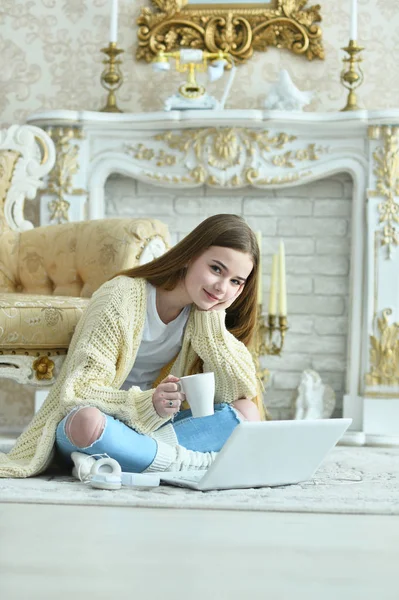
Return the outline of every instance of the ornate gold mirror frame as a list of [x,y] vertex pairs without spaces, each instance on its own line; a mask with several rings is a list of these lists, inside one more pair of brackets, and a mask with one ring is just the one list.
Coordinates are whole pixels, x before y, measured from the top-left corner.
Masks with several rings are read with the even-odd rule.
[[252,56],[254,51],[266,51],[269,46],[288,49],[296,54],[305,55],[310,61],[314,58],[324,59],[321,28],[317,25],[321,20],[319,5],[304,8],[308,0],[276,0],[266,3],[245,4],[245,3],[190,5],[188,0],[151,0],[156,8],[143,7],[137,21],[139,28],[138,32],[139,46],[136,53],[136,59],[150,62],[160,50],[169,52],[183,48],[194,48],[216,52],[220,50],[230,53],[238,64],[244,62]]

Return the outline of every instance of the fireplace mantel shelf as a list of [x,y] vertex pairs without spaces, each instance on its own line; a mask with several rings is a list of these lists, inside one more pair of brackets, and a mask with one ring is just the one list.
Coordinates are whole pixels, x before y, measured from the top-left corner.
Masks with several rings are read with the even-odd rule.
[[130,122],[135,123],[139,122],[176,121],[182,122],[200,120],[251,120],[255,121],[282,120],[289,122],[323,122],[327,121],[342,122],[355,121],[372,122],[386,119],[399,121],[399,109],[368,110],[327,112],[314,112],[292,111],[245,109],[229,109],[225,110],[198,110],[176,111],[163,111],[132,113],[110,113],[95,111],[56,110],[36,112],[28,117],[28,122],[33,121],[37,122],[43,119],[47,123],[52,120],[56,122],[67,121],[108,122],[112,123],[123,122]]
[[235,189],[252,186],[261,189],[289,188],[345,172],[353,179],[351,231],[348,361],[344,415],[353,419],[352,432],[353,443],[364,443],[366,439],[399,440],[399,364],[395,364],[398,378],[389,387],[380,385],[377,365],[370,362],[371,335],[383,359],[384,350],[376,324],[384,309],[393,309],[389,324],[399,321],[399,251],[395,243],[399,233],[395,210],[399,212],[399,109],[385,110],[318,113],[253,110],[183,111],[114,114],[86,111],[56,110],[37,113],[28,117],[28,122],[48,129],[55,142],[58,156],[71,169],[59,197],[48,187],[41,195],[41,224],[56,222],[51,211],[58,207],[57,220],[76,220],[101,218],[105,215],[104,188],[107,177],[116,173],[166,188],[197,188],[204,185],[216,188]]
[[32,124],[48,126],[76,125],[85,126],[98,126],[108,129],[131,126],[135,129],[170,128],[177,127],[181,128],[212,125],[239,125],[274,124],[295,125],[300,124],[307,125],[312,124],[316,125],[340,127],[345,130],[348,126],[364,129],[371,125],[399,125],[399,109],[375,110],[371,111],[363,110],[348,112],[328,112],[324,113],[293,111],[235,109],[236,110],[209,110],[167,111],[133,113],[108,113],[93,111],[58,110],[38,112],[30,115],[27,121]]

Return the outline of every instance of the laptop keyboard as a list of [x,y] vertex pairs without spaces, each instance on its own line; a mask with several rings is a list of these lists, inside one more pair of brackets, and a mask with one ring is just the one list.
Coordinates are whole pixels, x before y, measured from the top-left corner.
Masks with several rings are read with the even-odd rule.
[[[167,472],[164,473],[165,478],[169,479],[169,480],[173,479],[175,481],[186,481],[194,483],[198,483],[203,477],[207,471],[205,470],[199,470],[197,471],[193,471]],[[161,477],[162,479],[162,474]]]

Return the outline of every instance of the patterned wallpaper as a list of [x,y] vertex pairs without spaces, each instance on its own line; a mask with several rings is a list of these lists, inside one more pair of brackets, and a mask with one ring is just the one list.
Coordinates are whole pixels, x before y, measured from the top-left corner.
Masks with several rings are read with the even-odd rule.
[[[96,110],[103,104],[105,95],[99,81],[103,56],[99,50],[108,41],[110,0],[32,0],[28,2],[13,0],[0,0],[0,50],[2,58],[2,68],[0,72],[0,125],[23,122],[27,115],[38,110],[62,108]],[[271,82],[275,81],[280,68],[286,68],[299,88],[316,91],[316,96],[309,109],[319,111],[339,110],[345,103],[345,92],[339,82],[342,53],[340,49],[348,40],[350,0],[321,0],[323,20],[322,25],[327,60],[310,62],[287,51],[279,51],[273,48],[265,53],[259,53],[245,65],[240,67],[226,108],[261,108]],[[364,54],[365,82],[361,89],[361,99],[365,107],[371,109],[397,106],[399,93],[399,14],[396,0],[359,0],[359,42],[367,48]],[[161,109],[163,99],[174,91],[183,75],[153,74],[149,66],[135,61],[136,29],[135,22],[141,7],[150,5],[150,0],[120,0],[119,43],[125,50],[123,65],[125,81],[118,95],[120,106],[127,112],[148,111]],[[209,89],[217,95],[221,93],[221,82],[217,82]]]

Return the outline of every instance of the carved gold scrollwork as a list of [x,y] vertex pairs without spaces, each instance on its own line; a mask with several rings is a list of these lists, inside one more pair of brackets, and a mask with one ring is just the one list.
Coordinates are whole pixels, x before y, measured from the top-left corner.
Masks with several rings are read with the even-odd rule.
[[160,167],[169,166],[176,164],[176,156],[168,154],[161,150],[157,152],[150,148],[148,148],[143,144],[139,143],[137,146],[132,149],[132,147],[126,144],[126,149],[131,152],[135,159],[140,160],[148,160],[150,161],[154,159],[156,163],[156,165]]
[[381,385],[399,386],[399,323],[389,324],[388,318],[392,313],[392,309],[386,309],[382,311],[382,318],[377,319],[378,334],[370,336],[371,349],[370,350],[370,371],[366,376],[366,384],[370,386]]
[[[147,146],[142,143],[134,146],[126,145],[125,149],[135,160],[146,161],[160,167],[168,167],[167,173],[146,171],[146,176],[159,182],[180,183],[206,183],[210,185],[222,187],[234,187],[246,185],[272,185],[295,182],[311,173],[309,171],[284,174],[278,173],[270,175],[264,171],[298,168],[296,163],[317,161],[320,154],[328,150],[310,143],[304,148],[282,152],[288,144],[295,141],[296,137],[283,133],[271,133],[267,130],[262,131],[245,128],[233,128],[214,128],[190,129],[179,132],[170,131],[153,136],[151,141],[156,147],[160,142],[166,149]],[[179,169],[178,173],[170,172],[173,166]]]
[[380,232],[380,244],[387,247],[387,258],[391,258],[392,248],[399,245],[399,233],[396,224],[399,223],[399,204],[395,201],[399,195],[399,132],[397,128],[385,127],[380,128],[368,132],[371,139],[378,139],[381,135],[383,139],[383,146],[378,147],[373,154],[374,162],[374,173],[377,179],[376,184],[376,189],[369,194],[373,196],[381,196],[385,199],[378,204],[379,217],[379,222],[384,225]]
[[78,145],[71,143],[73,139],[82,139],[82,129],[75,127],[49,127],[45,129],[54,142],[56,150],[56,163],[53,169],[50,173],[46,189],[41,192],[56,195],[56,199],[49,201],[48,205],[50,212],[50,222],[60,223],[69,221],[69,214],[70,202],[66,199],[65,195],[78,195],[86,193],[81,189],[73,189],[72,182],[72,176],[78,172],[79,168],[78,156],[79,150]]
[[321,21],[320,6],[316,5],[306,8],[307,0],[279,0],[248,7],[238,4],[226,7],[219,5],[200,6],[187,4],[187,0],[152,0],[157,9],[155,13],[147,7],[143,8],[137,22],[139,26],[138,34],[139,44],[136,54],[137,59],[144,59],[149,63],[161,49],[168,52],[183,48],[194,48],[216,52],[221,51],[230,53],[237,63],[242,63],[251,57],[254,51],[266,51],[270,46],[287,49],[297,54],[302,54],[310,60],[314,58],[324,59],[321,28],[316,24]]
[[[309,144],[306,149],[302,149],[295,151],[288,151],[281,155],[274,156],[272,159],[272,163],[276,166],[280,166],[290,168],[295,168],[295,162],[308,161],[314,161],[319,159],[316,149],[316,144]],[[321,147],[318,151],[322,151]]]

